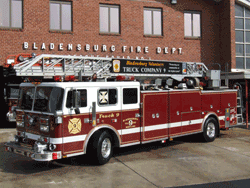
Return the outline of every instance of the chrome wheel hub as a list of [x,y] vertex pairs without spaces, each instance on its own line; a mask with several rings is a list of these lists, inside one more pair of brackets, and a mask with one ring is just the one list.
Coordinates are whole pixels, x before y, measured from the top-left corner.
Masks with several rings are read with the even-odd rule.
[[207,127],[207,136],[211,138],[213,138],[215,135],[215,124],[211,122],[210,122]]
[[102,143],[101,149],[101,153],[104,158],[108,158],[111,152],[111,142],[109,138],[105,138]]

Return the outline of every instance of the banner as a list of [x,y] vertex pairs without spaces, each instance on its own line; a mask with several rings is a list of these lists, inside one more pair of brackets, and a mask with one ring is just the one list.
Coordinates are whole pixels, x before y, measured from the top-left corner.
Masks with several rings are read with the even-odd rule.
[[133,74],[186,74],[187,63],[186,65],[186,63],[161,61],[140,60],[132,60],[120,59],[116,59],[112,61],[113,65],[110,69],[112,70],[109,70],[113,73]]

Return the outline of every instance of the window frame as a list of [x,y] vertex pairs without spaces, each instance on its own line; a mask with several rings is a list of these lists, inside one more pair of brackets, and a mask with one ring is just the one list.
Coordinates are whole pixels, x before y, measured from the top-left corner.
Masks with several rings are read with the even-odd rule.
[[[118,88],[112,87],[110,88],[99,88],[97,91],[97,103],[99,107],[103,107],[116,106],[118,103],[118,97],[119,99],[118,92]],[[116,90],[116,103],[114,104],[108,104],[110,103],[106,104],[100,104],[99,96],[100,90],[110,90],[112,89]],[[109,91],[108,92],[108,98],[109,96]]]
[[[162,8],[148,7],[144,7],[143,10],[143,28],[144,36],[159,36],[163,36],[163,13]],[[158,34],[154,34],[154,12],[156,12],[156,11],[161,13],[161,21],[160,19],[161,23],[161,33],[160,35]],[[151,27],[151,34],[146,34],[145,31],[145,23],[144,21],[145,13],[144,11],[146,10],[151,12],[151,20],[152,18]]]
[[[202,37],[202,12],[200,11],[184,11],[183,15],[184,19],[184,38],[187,39],[201,39]],[[200,22],[199,24],[200,28],[200,35],[198,36],[194,36],[194,26],[193,15],[195,14],[199,14]],[[185,14],[191,14],[191,36],[186,36],[185,25]]]
[[[52,31],[70,32],[74,31],[73,30],[73,5],[72,1],[62,1],[50,0],[49,3],[49,30]],[[63,30],[62,27],[62,6],[63,4],[70,5],[71,7],[71,23],[70,25],[71,29],[69,30]],[[60,14],[59,17],[59,21],[60,29],[51,29],[51,13],[50,15],[51,9],[51,4],[59,4],[60,6],[60,11],[59,9]]]
[[[99,4],[99,33],[102,34],[112,34],[117,35],[121,34],[121,16],[120,5],[112,4]],[[118,26],[119,31],[117,32],[111,32],[111,25],[112,27],[111,23],[110,8],[116,8],[118,9],[118,13],[119,17],[118,22],[119,25]],[[101,31],[101,18],[100,20],[101,10],[100,12],[101,7],[105,7],[108,8],[108,32],[104,31]]]
[[8,0],[9,2],[9,24],[8,22],[9,26],[1,26],[0,24],[0,29],[23,29],[23,0],[18,0],[21,1],[22,5],[21,6],[21,27],[12,27],[12,15],[13,17],[12,12],[12,1],[14,0]]
[[[247,42],[247,33],[249,33],[250,35],[250,27],[248,30],[246,26],[246,21],[250,21],[250,14],[248,17],[246,14],[246,8],[248,11],[248,13],[250,13],[250,9],[246,7],[236,3],[235,6],[235,10],[237,5],[243,9],[243,16],[239,16],[235,14],[235,51],[235,69],[243,70],[250,69],[250,53],[248,54],[247,52],[247,48],[248,50],[250,52],[250,39],[249,37],[248,39],[249,42]],[[243,42],[240,42],[236,41],[236,31],[243,32]],[[236,20],[238,19],[242,19],[243,21],[243,28],[236,28]],[[238,68],[237,65],[237,59],[243,59],[243,68]],[[237,45],[243,45],[243,50],[242,54],[238,53],[237,52]],[[247,68],[247,63],[248,65],[249,68]],[[236,10],[235,11],[236,13]]]

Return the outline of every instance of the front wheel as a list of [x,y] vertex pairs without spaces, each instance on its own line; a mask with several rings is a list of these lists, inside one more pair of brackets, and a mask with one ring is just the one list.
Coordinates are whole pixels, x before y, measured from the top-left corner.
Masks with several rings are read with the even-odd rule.
[[206,142],[210,142],[214,141],[218,133],[218,124],[216,120],[212,117],[209,117],[206,121],[203,128],[203,138]]
[[113,149],[112,143],[112,139],[109,133],[105,131],[98,134],[97,134],[94,140],[93,147],[94,145],[94,156],[96,160],[94,161],[98,162],[96,163],[102,165],[107,163],[110,159],[112,157]]

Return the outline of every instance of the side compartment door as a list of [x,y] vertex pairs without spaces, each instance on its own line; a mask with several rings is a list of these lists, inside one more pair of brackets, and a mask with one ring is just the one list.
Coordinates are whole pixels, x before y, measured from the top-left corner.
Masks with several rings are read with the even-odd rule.
[[181,92],[175,91],[170,91],[169,94],[169,112],[170,116],[169,121],[169,134],[170,138],[172,136],[180,135],[181,133],[181,121],[182,107]]
[[[222,116],[219,117],[221,125],[221,126],[227,128],[231,126],[229,125],[235,125],[236,123],[237,104],[237,93],[235,92],[223,92],[225,93],[221,93],[221,108]],[[229,121],[225,120],[227,119],[228,116],[230,119]]]
[[143,129],[143,135],[142,140],[144,141],[161,139],[162,138],[167,138],[169,129],[168,128],[168,110],[169,112],[168,105],[168,95],[169,95],[168,91],[164,92],[146,92],[142,94],[143,100],[142,98],[143,104],[143,123],[142,121]]
[[201,131],[201,125],[202,121],[201,116],[201,95],[200,91],[189,91],[185,92],[182,92],[182,97],[181,95],[182,103],[182,134],[186,134],[194,132]]
[[140,142],[141,131],[140,122],[140,91],[138,86],[127,86],[121,88],[122,98],[122,127],[121,134],[122,144],[129,144],[136,143]]
[[[88,120],[90,119],[89,109],[91,104],[88,101],[89,95],[87,89],[73,89],[67,88],[66,91],[66,103],[64,107],[63,125],[62,133],[63,151],[63,155],[65,155],[84,152],[83,151],[83,147],[84,141],[87,135],[86,129],[88,128],[90,124]],[[76,107],[75,100],[76,91],[80,92],[79,93],[80,101],[79,106],[80,114],[76,114],[75,111]]]

